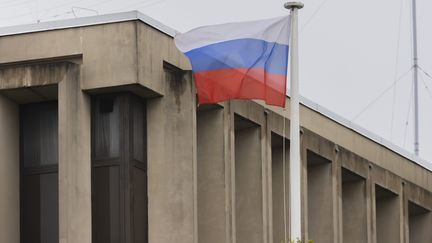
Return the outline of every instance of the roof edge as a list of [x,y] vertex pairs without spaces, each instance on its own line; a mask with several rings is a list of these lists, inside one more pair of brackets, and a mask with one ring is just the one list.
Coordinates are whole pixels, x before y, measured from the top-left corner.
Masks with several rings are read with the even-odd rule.
[[134,10],[134,11],[115,13],[93,16],[59,20],[36,23],[3,27],[0,27],[0,37],[30,33],[47,31],[71,28],[80,27],[90,26],[113,23],[123,22],[128,21],[138,20],[172,37],[179,32],[146,15],[138,11]]
[[431,163],[412,153],[411,153],[405,149],[400,147],[386,139],[377,135],[374,133],[354,123],[318,104],[302,96],[300,98],[300,103],[306,107],[341,125],[370,140],[384,147],[405,158],[426,169],[430,172],[432,172],[432,163]]

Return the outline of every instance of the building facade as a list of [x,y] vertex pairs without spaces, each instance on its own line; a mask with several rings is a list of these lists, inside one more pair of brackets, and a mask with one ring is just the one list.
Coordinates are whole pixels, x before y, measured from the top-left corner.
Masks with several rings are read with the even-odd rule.
[[[139,12],[123,13],[4,28],[0,32],[0,242],[16,243],[25,242],[97,243],[101,242],[200,243],[280,243],[289,237],[289,184],[289,116],[286,110],[268,106],[258,101],[230,101],[215,105],[197,106],[193,81],[188,61],[174,46],[172,37],[176,32]],[[301,109],[302,195],[303,237],[319,243],[419,243],[432,242],[432,165],[347,122],[310,101],[304,100]]]

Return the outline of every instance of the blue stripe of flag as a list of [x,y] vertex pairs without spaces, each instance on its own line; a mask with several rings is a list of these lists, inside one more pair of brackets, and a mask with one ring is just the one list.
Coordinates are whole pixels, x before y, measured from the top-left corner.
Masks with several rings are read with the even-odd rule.
[[193,71],[197,72],[235,68],[264,68],[267,73],[287,75],[288,51],[288,45],[279,44],[274,42],[268,42],[256,39],[237,39],[213,44],[194,49],[185,53],[191,61]]

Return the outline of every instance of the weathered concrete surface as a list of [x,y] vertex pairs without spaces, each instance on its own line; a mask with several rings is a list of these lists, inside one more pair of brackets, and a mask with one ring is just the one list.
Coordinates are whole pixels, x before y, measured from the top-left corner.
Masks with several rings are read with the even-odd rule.
[[49,59],[68,56],[81,55],[82,51],[81,41],[83,36],[82,35],[82,28],[69,28],[69,29],[23,34],[19,35],[3,36],[0,39],[0,64],[22,62],[26,62],[33,60]]
[[411,202],[409,202],[408,207],[408,213],[409,233],[408,231],[409,237],[409,243],[426,242],[432,242],[432,233],[431,229],[432,219],[432,212],[429,210],[422,207],[421,206]]
[[[235,210],[236,220],[236,243],[261,243],[264,241],[263,224],[263,212],[262,173],[262,156],[260,136],[261,130],[259,126],[253,125],[249,127],[242,127],[235,131],[235,200],[236,206]],[[239,122],[236,121],[236,127]],[[246,121],[246,123],[251,123]]]
[[307,160],[308,166],[307,170],[308,174],[307,176],[308,194],[308,218],[308,238],[324,243],[331,243],[335,242],[333,234],[333,229],[335,226],[333,216],[333,209],[334,200],[332,190],[333,190],[332,177],[332,165],[330,161],[312,152],[308,152]]
[[39,64],[16,66],[7,66],[0,69],[0,90],[16,89],[29,87],[51,85],[56,84],[61,81],[66,79],[66,75],[73,64],[66,62],[54,62],[52,63]]
[[[305,106],[300,106],[300,118],[301,126],[308,130],[329,140],[338,145],[347,149],[355,154],[359,155],[365,159],[399,176],[403,179],[410,181],[420,186],[429,190],[432,190],[432,173],[411,161],[388,149],[344,126],[335,122],[327,117]],[[262,102],[257,102],[268,109],[278,114],[289,118],[289,98],[286,110],[277,107],[267,106]]]
[[403,221],[405,226],[405,240],[411,243],[416,242],[432,242],[432,233],[431,229],[432,221],[432,193],[409,182],[405,182],[403,185],[404,195],[404,217]]
[[230,205],[226,205],[226,189],[229,185],[225,185],[226,177],[225,167],[224,128],[224,115],[223,110],[219,108],[208,110],[202,110],[197,112],[197,172],[198,182],[197,186],[198,190],[198,228],[199,242],[206,243],[222,243],[229,242],[230,237],[227,233],[227,222],[230,218],[227,209]]
[[342,197],[343,231],[343,242],[358,243],[364,243],[368,242],[368,229],[367,218],[368,216],[366,192],[366,180],[344,169],[342,176],[343,183],[342,186]]
[[[285,241],[285,233],[288,238],[289,230],[289,203],[288,205],[289,197],[289,141],[286,139],[285,146],[285,164],[284,166],[283,142],[282,137],[274,135],[271,149],[272,171],[272,219],[272,238],[274,243],[279,243]],[[285,176],[284,173],[284,167],[285,169]]]
[[232,101],[228,101],[224,103],[224,122],[225,124],[224,129],[225,169],[226,167],[225,174],[226,194],[226,198],[227,212],[231,217],[226,219],[227,231],[227,235],[229,235],[229,240],[227,243],[236,243],[236,217],[235,210],[236,206],[235,197],[236,199],[235,192],[235,138],[235,115],[232,109]]
[[337,235],[338,229],[337,221],[339,212],[337,194],[338,173],[337,169],[338,165],[335,158],[335,144],[328,140],[303,128],[302,138],[303,150],[303,161],[307,176],[302,183],[307,184],[307,198],[303,209],[307,222],[304,229],[305,233],[309,239],[325,242],[337,242]]
[[132,21],[113,24],[109,24],[85,27],[81,29],[82,39],[82,51],[83,55],[82,76],[82,89],[91,89],[109,86],[114,86],[137,83],[137,56],[136,23]]
[[375,186],[375,205],[376,239],[376,243],[389,243],[387,242],[402,243],[401,233],[401,229],[400,224],[401,220],[400,201],[401,203],[400,197],[396,194],[379,186]]
[[432,190],[432,173],[426,171],[426,170],[395,153],[356,133],[351,130],[331,121],[331,120],[320,115],[308,109],[303,107],[302,112],[302,125],[314,132],[355,153],[385,169],[397,174],[403,178],[430,190]]
[[376,243],[385,242],[404,242],[404,233],[403,210],[404,206],[402,181],[398,176],[377,166],[372,166],[371,171],[371,178],[374,185],[372,196],[373,205],[372,210],[374,226],[374,239]]
[[0,242],[16,243],[20,243],[20,225],[19,180],[20,176],[19,157],[19,107],[8,99],[0,95],[0,196],[0,226],[1,230],[0,237]]
[[192,85],[190,74],[185,75],[180,73],[166,71],[167,86],[165,97],[148,100],[147,105],[147,113],[148,149],[148,181],[149,243],[194,243],[198,242],[197,231],[197,203],[196,140],[196,112],[194,87]]
[[[112,86],[117,86],[133,84],[140,84],[160,94],[164,94],[165,88],[163,65],[164,60],[185,70],[190,69],[190,65],[186,58],[174,45],[172,38],[139,21],[128,21],[116,23],[90,26],[42,32],[0,37],[0,65],[56,60],[75,60],[79,58],[82,63],[81,68],[82,79],[81,88],[85,90],[95,89]],[[9,69],[9,72],[15,72],[13,80],[8,80],[8,84],[18,78],[29,75],[20,71],[17,76],[15,70]],[[19,87],[28,87],[24,81]],[[0,79],[0,88],[9,88],[11,86],[3,87]]]
[[191,68],[189,61],[175,46],[172,38],[143,23],[137,22],[136,39],[137,37],[137,53],[138,82],[142,85],[156,91],[161,94],[164,94],[166,82],[164,82],[163,67],[162,63],[165,61],[184,70],[190,70]]
[[75,66],[74,68],[70,68],[65,79],[59,83],[59,163],[59,239],[59,243],[91,243],[91,170],[90,105],[90,100],[89,96],[81,91],[80,86],[80,79],[79,66]]

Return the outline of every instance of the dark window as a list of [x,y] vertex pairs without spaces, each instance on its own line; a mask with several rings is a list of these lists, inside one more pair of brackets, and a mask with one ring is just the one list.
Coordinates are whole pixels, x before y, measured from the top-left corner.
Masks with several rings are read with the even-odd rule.
[[24,166],[26,168],[54,165],[58,164],[58,118],[57,103],[44,103],[23,105],[21,108],[22,133],[22,151]]
[[144,100],[131,94],[98,95],[92,98],[92,213],[93,243],[127,243],[147,243],[147,185],[146,162],[146,113]]
[[58,242],[58,166],[58,117],[57,102],[45,102],[47,103],[28,104],[20,106],[20,118],[21,128],[20,132],[21,154],[21,195],[20,199],[21,207],[21,242],[38,243],[38,242],[49,243]]
[[120,118],[119,104],[120,100],[113,97],[106,97],[108,98],[96,99],[95,101],[95,105],[97,108],[97,112],[94,112],[94,120],[97,121],[97,126],[94,126],[94,155],[96,160],[102,160],[118,158],[119,157],[120,141]]

